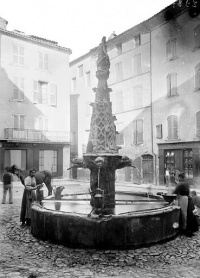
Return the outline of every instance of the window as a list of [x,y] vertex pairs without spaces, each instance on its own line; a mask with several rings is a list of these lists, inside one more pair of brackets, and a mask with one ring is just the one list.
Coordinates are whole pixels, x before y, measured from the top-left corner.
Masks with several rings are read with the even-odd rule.
[[123,91],[117,91],[116,94],[116,111],[115,109],[116,113],[123,112],[124,109],[123,104]]
[[116,144],[119,145],[124,145],[124,124],[122,123],[118,123],[120,122],[116,123],[116,132],[117,130],[116,137]]
[[24,65],[24,47],[19,46],[17,45],[13,45],[13,63],[19,65]]
[[140,35],[136,35],[138,36],[134,36],[133,41],[133,48],[135,48],[139,46],[140,44],[141,46],[141,39]]
[[39,171],[43,171],[44,169],[44,150],[39,150]]
[[39,69],[46,70],[48,70],[48,54],[42,53],[43,52],[38,52],[39,63],[38,67],[39,65]]
[[137,75],[141,73],[141,54],[138,54],[134,56],[133,59],[133,75]]
[[117,45],[116,44],[117,51],[117,55],[121,55],[122,53],[122,44],[121,43]]
[[200,137],[200,111],[196,113],[196,136],[199,137]]
[[75,92],[76,90],[76,77],[72,78],[72,92]]
[[48,128],[49,124],[49,119],[45,117],[38,117],[39,126],[39,130],[43,130],[46,131],[50,128]]
[[130,110],[133,109],[133,103],[134,99],[133,90],[134,89],[130,88],[129,89],[125,91],[124,96],[124,111]]
[[17,129],[23,130],[25,126],[25,115],[19,114],[14,114],[14,128]]
[[116,82],[118,82],[122,80],[123,79],[123,75],[122,62],[118,62],[120,63],[115,64],[116,72]]
[[198,25],[194,30],[194,47],[196,48],[200,47],[200,25]]
[[195,68],[195,79],[194,77],[195,81],[194,79],[195,85],[195,89],[199,89],[200,87],[200,63],[198,63]]
[[167,96],[169,97],[177,95],[177,74],[175,73],[171,73],[173,74],[168,74],[167,77]]
[[143,142],[143,121],[142,119],[137,119],[139,120],[135,120],[133,123],[133,130],[134,140],[134,144],[139,145],[137,144],[142,144]]
[[156,128],[156,138],[158,139],[162,139],[162,125],[160,124],[161,125],[157,125]]
[[139,86],[135,86],[133,89],[133,104],[134,108],[138,108],[141,107],[143,103],[142,104],[143,96],[143,88],[140,84]]
[[168,139],[178,139],[178,117],[174,115],[172,115],[167,118],[168,126]]
[[176,39],[170,39],[166,44],[166,59],[168,60],[173,59],[177,57],[176,50]]
[[39,81],[34,81],[34,103],[47,104],[47,83]]
[[50,104],[51,106],[55,106],[56,108],[57,104],[57,86],[54,84],[50,84]]
[[20,101],[24,101],[24,78],[20,78],[16,76],[14,76],[13,81],[14,85],[13,83],[13,99],[16,100]]
[[91,86],[91,75],[89,70],[87,73],[86,71],[86,86],[89,87]]
[[79,71],[79,76],[80,78],[83,77],[83,65],[81,65],[78,67]]
[[193,178],[193,154],[192,149],[187,149],[183,151],[183,169],[186,174],[188,178]]

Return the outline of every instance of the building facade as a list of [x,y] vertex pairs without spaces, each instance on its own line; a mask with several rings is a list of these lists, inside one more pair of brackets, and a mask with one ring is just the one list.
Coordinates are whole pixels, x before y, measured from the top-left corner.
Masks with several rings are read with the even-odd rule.
[[[127,168],[119,170],[116,176],[118,180],[147,183],[165,184],[165,172],[167,168],[186,173],[194,187],[200,186],[200,146],[199,142],[200,134],[200,96],[199,92],[200,84],[200,62],[199,58],[200,40],[200,23],[199,8],[195,11],[185,6],[171,5],[151,18],[117,36],[108,39],[107,44],[111,65],[108,86],[112,88],[111,99],[113,106],[113,113],[116,117],[117,142],[121,149],[119,153],[132,159],[138,170]],[[76,133],[77,156],[81,157],[84,152],[87,142],[92,110],[89,103],[95,100],[92,88],[97,85],[96,72],[96,48],[70,63],[71,95],[75,100],[79,112],[73,118],[77,120]],[[77,177],[83,177],[85,170],[78,169]]]
[[[108,81],[108,85],[112,90],[110,96],[112,103],[112,111],[116,118],[117,141],[117,145],[120,146],[119,154],[130,157],[137,169],[132,168],[128,168],[117,170],[116,176],[118,180],[150,183],[154,182],[154,167],[152,149],[152,110],[151,101],[152,97],[151,86],[150,59],[150,33],[145,23],[141,23],[120,35],[107,40],[108,53],[110,60],[110,75]],[[85,151],[88,140],[92,110],[90,103],[94,101],[94,93],[92,89],[97,86],[96,69],[97,47],[85,55],[75,60],[70,63],[71,93],[71,98],[73,98],[73,108],[76,102],[78,109],[78,113],[73,116],[75,122],[77,119],[77,129],[73,131],[77,136],[77,140],[75,144],[77,147],[77,154],[80,158]],[[88,175],[88,170],[78,169],[77,177],[82,178]]]
[[0,105],[0,172],[2,174],[5,167],[14,164],[24,170],[34,167],[39,170],[50,170],[55,177],[59,177],[68,176],[67,168],[69,167],[70,159],[70,96],[69,73],[69,56],[72,50],[59,46],[56,42],[33,36],[26,35],[22,32],[16,30],[12,31],[7,31],[7,21],[1,18],[0,21],[0,92],[1,96]]
[[194,187],[200,188],[200,132],[199,128],[200,118],[200,18],[199,13],[191,14],[191,10],[182,8],[174,9],[172,5],[167,11],[165,10],[159,14],[159,22],[155,23],[155,19],[150,19],[148,23],[152,30],[151,35],[152,55],[152,87],[153,97],[152,104],[153,112],[154,146],[158,157],[157,161],[159,176],[159,184],[165,183],[165,172],[167,168],[185,172],[190,180]]

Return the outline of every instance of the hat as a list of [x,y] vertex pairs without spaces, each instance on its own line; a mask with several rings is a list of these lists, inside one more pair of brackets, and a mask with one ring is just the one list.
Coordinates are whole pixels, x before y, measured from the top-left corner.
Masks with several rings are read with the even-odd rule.
[[33,168],[29,170],[29,173],[31,173],[35,172],[36,174],[36,170],[37,169]]

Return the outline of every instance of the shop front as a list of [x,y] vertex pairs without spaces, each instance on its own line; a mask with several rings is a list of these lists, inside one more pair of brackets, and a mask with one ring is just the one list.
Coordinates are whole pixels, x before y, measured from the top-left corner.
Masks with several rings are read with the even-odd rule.
[[185,172],[190,184],[195,188],[200,189],[200,142],[186,142],[184,143],[170,143],[158,144],[159,156],[159,184],[166,184],[166,179],[165,174],[167,169],[171,171]]

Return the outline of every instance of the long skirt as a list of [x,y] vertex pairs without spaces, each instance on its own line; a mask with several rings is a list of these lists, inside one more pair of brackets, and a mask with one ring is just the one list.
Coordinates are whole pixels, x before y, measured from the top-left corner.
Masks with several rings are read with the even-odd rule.
[[31,216],[31,205],[33,200],[34,202],[36,198],[35,195],[35,190],[29,191],[25,189],[23,193],[21,208],[20,218],[20,222],[25,223],[25,221],[28,222],[30,222]]

